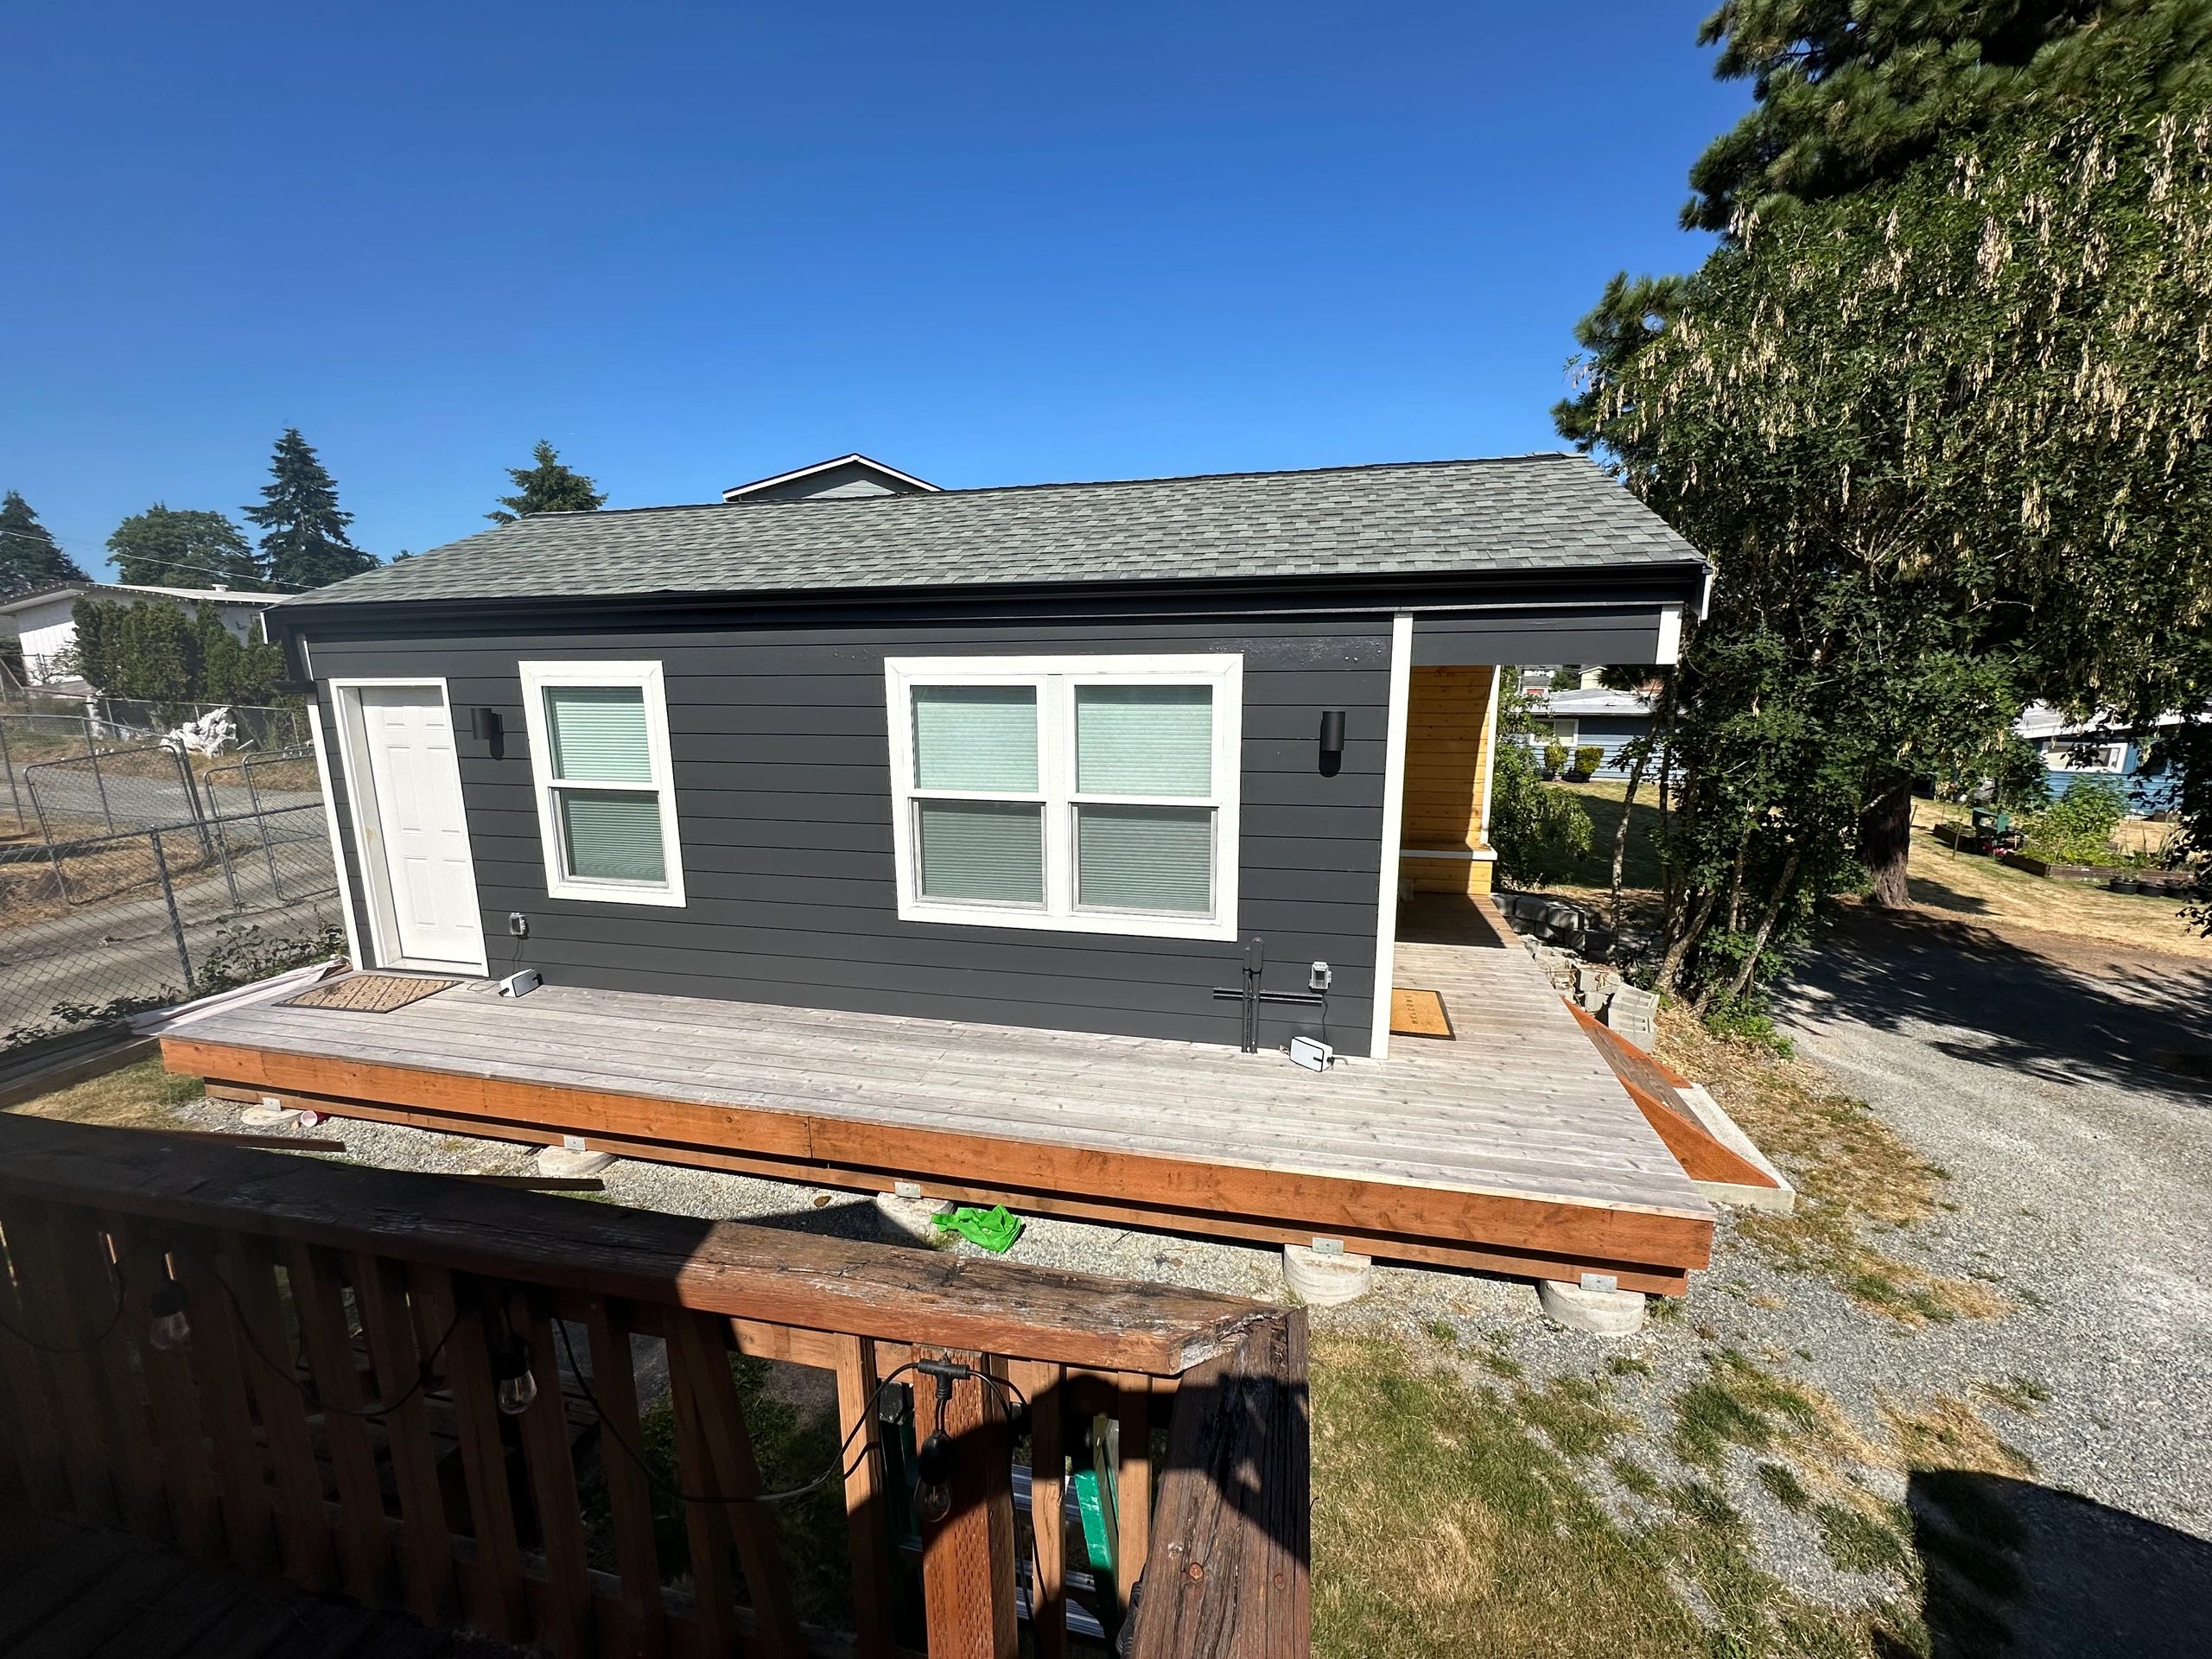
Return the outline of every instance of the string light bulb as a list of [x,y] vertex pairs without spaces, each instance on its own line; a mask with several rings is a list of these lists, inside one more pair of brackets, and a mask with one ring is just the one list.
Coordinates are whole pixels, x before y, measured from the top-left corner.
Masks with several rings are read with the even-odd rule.
[[917,1483],[914,1494],[915,1509],[921,1521],[933,1525],[944,1520],[951,1509],[950,1481],[951,1460],[951,1442],[941,1427],[925,1440],[917,1452]]
[[531,1366],[531,1351],[525,1338],[512,1334],[493,1354],[493,1370],[497,1385],[496,1402],[499,1412],[516,1417],[527,1412],[537,1397],[538,1387]]
[[151,1323],[148,1338],[153,1349],[166,1351],[181,1348],[190,1341],[192,1332],[186,1311],[187,1299],[183,1287],[173,1278],[165,1278],[150,1295]]

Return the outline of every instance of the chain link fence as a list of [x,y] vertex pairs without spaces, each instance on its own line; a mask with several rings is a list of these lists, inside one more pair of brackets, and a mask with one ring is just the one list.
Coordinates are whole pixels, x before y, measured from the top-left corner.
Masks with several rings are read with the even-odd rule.
[[[0,846],[0,1052],[84,1027],[258,979],[302,962],[344,951],[343,926],[321,801],[316,798],[239,812],[207,813],[181,824]],[[241,764],[219,785],[226,800],[253,794],[250,767]]]

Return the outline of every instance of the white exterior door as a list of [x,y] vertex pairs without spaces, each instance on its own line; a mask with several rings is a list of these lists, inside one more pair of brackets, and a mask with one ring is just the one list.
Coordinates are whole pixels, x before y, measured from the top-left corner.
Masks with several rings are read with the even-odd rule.
[[373,899],[391,923],[391,942],[406,963],[482,970],[485,957],[450,716],[441,686],[364,686],[359,691],[362,746],[373,802],[361,804],[365,865],[379,888]]

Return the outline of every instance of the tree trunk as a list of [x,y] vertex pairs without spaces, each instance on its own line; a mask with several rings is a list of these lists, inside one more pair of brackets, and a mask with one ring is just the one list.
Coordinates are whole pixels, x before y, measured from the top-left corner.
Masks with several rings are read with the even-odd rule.
[[1732,1001],[1744,995],[1755,973],[1758,962],[1765,947],[1786,898],[1800,861],[1802,849],[1792,848],[1764,912],[1751,948],[1729,988],[1728,996]]
[[1911,779],[1908,776],[1889,783],[1859,816],[1857,854],[1872,882],[1871,902],[1879,907],[1894,910],[1910,907],[1908,874],[1911,820]]
[[[1669,946],[1662,960],[1659,976],[1661,986],[1670,990],[1679,989],[1675,981],[1691,949],[1703,932],[1719,897],[1719,890],[1716,887],[1704,892],[1697,908],[1681,935]],[[1686,891],[1683,900],[1687,904],[1689,895]]]
[[1625,854],[1633,806],[1644,771],[1649,751],[1639,749],[1632,764],[1624,801],[1622,816],[1616,830],[1611,859],[1610,890],[1610,926],[1617,938],[1620,930]]

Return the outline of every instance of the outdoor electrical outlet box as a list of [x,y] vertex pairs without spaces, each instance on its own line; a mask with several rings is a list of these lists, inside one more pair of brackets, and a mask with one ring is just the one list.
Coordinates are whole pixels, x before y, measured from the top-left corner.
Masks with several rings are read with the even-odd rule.
[[510,935],[517,938],[527,938],[529,931],[529,921],[522,912],[510,912],[507,920],[507,929]]
[[1326,961],[1315,961],[1311,965],[1309,972],[1309,990],[1317,993],[1325,993],[1330,989],[1332,980],[1332,971]]
[[1317,1072],[1325,1071],[1334,1055],[1330,1045],[1309,1037],[1297,1036],[1291,1039],[1288,1048],[1289,1056],[1293,1062],[1305,1069]]
[[501,980],[499,984],[499,995],[504,997],[518,998],[539,988],[542,983],[542,976],[537,969],[524,969]]

